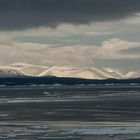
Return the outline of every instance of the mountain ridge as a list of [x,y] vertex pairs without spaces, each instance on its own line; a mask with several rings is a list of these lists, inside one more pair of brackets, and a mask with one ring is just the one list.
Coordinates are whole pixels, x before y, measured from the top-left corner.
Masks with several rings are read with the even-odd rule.
[[100,79],[98,80],[107,79],[124,79],[139,78],[140,76],[140,70],[138,71],[131,71],[125,74],[117,70],[115,70],[112,68],[105,68],[89,67],[63,66],[41,66],[29,64],[23,63],[16,63],[12,64],[3,66],[0,66],[0,77],[22,77],[24,76],[39,77],[53,76],[60,77],[74,78],[91,79]]

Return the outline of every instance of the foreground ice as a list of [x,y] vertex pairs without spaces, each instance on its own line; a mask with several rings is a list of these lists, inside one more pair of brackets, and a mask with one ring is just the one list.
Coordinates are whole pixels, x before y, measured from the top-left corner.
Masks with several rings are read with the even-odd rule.
[[121,134],[135,134],[133,133],[137,134],[138,133],[139,135],[140,131],[140,128],[124,128],[120,127],[114,128],[115,127],[111,127],[109,128],[98,128],[82,129],[78,128],[74,129],[66,129],[64,130],[64,134],[71,134],[86,135],[103,135],[116,134],[114,135]]

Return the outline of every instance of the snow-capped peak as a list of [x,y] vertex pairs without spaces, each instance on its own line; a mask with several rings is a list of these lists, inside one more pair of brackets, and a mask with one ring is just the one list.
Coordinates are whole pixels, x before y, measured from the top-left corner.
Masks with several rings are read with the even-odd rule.
[[140,77],[140,70],[135,70],[137,71],[132,71],[128,72],[125,76],[125,78],[136,78]]
[[112,74],[106,70],[100,69],[93,67],[76,67],[60,66],[54,66],[56,67],[51,67],[47,69],[38,75],[39,76],[44,76],[51,75],[59,77],[74,77],[79,78],[94,79],[101,79],[114,78],[119,79],[124,77],[120,75],[122,74],[117,74],[120,72],[116,72],[115,74],[115,70],[113,73],[114,74]]
[[15,77],[24,76],[24,73],[21,71],[12,67],[8,66],[0,66],[0,77]]
[[111,68],[103,68],[89,67],[85,67],[67,66],[39,66],[30,64],[22,63],[15,63],[10,65],[4,66],[0,66],[0,77],[9,77],[26,76],[33,76],[38,77],[49,76],[66,77],[78,78],[93,79],[104,79],[113,78],[118,79],[131,78],[135,78],[140,77],[140,70],[138,71],[133,71],[129,72],[126,74],[125,75],[123,74],[119,71],[115,69],[115,70]]

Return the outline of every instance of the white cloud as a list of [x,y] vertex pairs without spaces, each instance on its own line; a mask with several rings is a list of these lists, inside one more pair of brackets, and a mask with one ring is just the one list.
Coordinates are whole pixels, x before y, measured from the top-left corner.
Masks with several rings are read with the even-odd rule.
[[12,39],[8,36],[3,35],[1,36],[0,37],[0,44],[3,45],[11,45]]
[[97,46],[93,45],[91,46],[81,45],[77,45],[61,47],[53,47],[47,44],[32,43],[28,43],[16,42],[9,38],[3,38],[2,40],[1,36],[0,45],[0,64],[7,63],[23,62],[35,64],[52,65],[70,65],[87,66],[93,65],[96,60],[99,59],[103,60],[107,60],[118,59],[116,60],[123,59],[138,59],[140,58],[140,54],[138,53],[134,54],[128,53],[125,53],[126,49],[129,53],[129,49],[138,48],[140,47],[140,43],[138,42],[129,42],[124,40],[118,39],[113,39],[103,42],[101,46]]
[[135,25],[139,25],[140,23],[140,13],[138,13],[134,16],[124,20],[125,23]]
[[[100,23],[95,23],[90,25],[82,25],[76,26],[69,24],[63,24],[57,27],[58,28],[53,28],[41,27],[29,29],[18,31],[0,32],[1,35],[6,34],[7,36],[9,35],[14,37],[21,36],[21,37],[24,36],[29,36],[33,37],[37,36],[38,38],[38,36],[53,37],[64,37],[72,35],[80,35],[93,36],[110,35],[115,33],[108,31],[106,28],[108,27],[104,27],[103,27],[101,23],[99,24]],[[110,27],[110,25],[104,23],[104,26],[105,26],[105,25]]]
[[125,40],[117,39],[110,39],[112,40],[104,41],[101,46],[97,48],[96,52],[96,56],[95,56],[96,58],[105,59],[133,59],[140,58],[140,54],[131,54],[131,52],[129,53],[125,53],[126,49],[129,52],[130,49],[139,48],[140,46],[140,42],[130,42]]

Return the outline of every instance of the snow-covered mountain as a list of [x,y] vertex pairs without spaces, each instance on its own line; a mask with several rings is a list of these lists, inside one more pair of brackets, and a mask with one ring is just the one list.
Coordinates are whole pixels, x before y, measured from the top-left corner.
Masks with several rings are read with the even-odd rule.
[[20,70],[16,69],[12,68],[14,67],[6,66],[1,66],[0,69],[0,77],[15,77],[24,76],[24,72],[23,74]]
[[23,73],[25,74],[23,75],[30,76],[36,76],[40,74],[41,72],[45,71],[47,67],[39,66],[30,64],[22,63],[13,63],[15,64],[11,64],[10,66],[22,72]]
[[117,74],[120,72],[116,72],[112,70],[113,71],[109,71],[106,69],[102,69],[102,70],[97,68],[91,67],[76,67],[60,66],[55,66],[53,67],[47,68],[47,69],[38,75],[39,76],[44,76],[51,75],[59,77],[74,77],[79,78],[94,79],[104,79],[111,78],[115,78],[119,79],[124,77],[120,74]]
[[140,79],[140,70],[136,70],[138,71],[132,71],[128,72],[125,76],[125,78],[138,78],[139,77]]
[[82,78],[89,79],[105,79],[109,78],[122,79],[132,78],[136,78],[140,77],[140,71],[133,71],[126,73],[128,74],[123,74],[117,70],[115,70],[111,68],[104,68],[100,69],[95,67],[84,67],[66,66],[52,66],[54,67],[47,66],[49,67],[43,66],[38,66],[30,64],[22,63],[15,63],[10,65],[4,66],[0,66],[0,77],[11,77],[28,76],[33,76],[38,77],[49,76],[66,77]]

